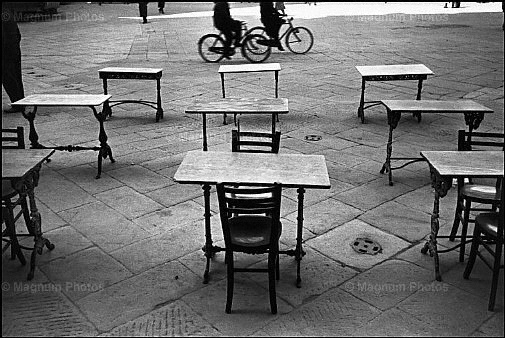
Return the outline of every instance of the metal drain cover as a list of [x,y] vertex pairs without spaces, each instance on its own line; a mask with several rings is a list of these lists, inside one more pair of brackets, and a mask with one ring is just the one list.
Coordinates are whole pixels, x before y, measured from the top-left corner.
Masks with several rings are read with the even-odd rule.
[[305,138],[305,140],[312,141],[318,141],[322,139],[323,138],[319,135],[306,135]]
[[382,251],[381,245],[371,239],[365,238],[356,238],[351,244],[351,246],[356,252],[361,253],[367,254],[374,255]]

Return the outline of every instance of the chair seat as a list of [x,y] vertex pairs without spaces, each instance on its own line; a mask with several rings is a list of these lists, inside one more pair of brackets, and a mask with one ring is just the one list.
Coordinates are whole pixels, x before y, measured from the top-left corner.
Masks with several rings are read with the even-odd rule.
[[478,224],[482,232],[494,238],[495,238],[497,237],[497,233],[499,221],[499,213],[495,212],[493,213],[482,213],[476,216],[475,220],[476,224]]
[[465,184],[461,190],[462,195],[469,198],[473,198],[477,200],[499,201],[501,196],[497,195],[496,187],[487,185],[473,184]]
[[[265,247],[267,250],[270,242],[270,232],[271,216],[253,215],[251,216],[241,216],[233,217],[229,220],[231,241],[233,245],[246,248],[258,248]],[[279,238],[281,231],[279,227]]]
[[[243,198],[247,199],[248,198],[252,198],[251,195],[243,194],[235,194],[233,193],[228,195],[230,195],[230,197],[239,198]],[[268,198],[272,197],[272,194],[270,193],[265,193],[261,194],[256,194],[255,193],[254,198]],[[254,187],[248,186],[239,186],[235,188],[243,188],[254,189]],[[257,188],[262,188],[260,187],[259,187]]]

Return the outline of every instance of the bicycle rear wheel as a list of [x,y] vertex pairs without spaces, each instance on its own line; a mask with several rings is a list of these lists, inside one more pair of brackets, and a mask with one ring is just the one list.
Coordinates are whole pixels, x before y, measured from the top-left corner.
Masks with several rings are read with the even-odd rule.
[[262,26],[255,26],[247,31],[244,36],[258,34],[263,36],[267,39],[269,38],[268,34],[266,32],[264,27]]
[[304,54],[308,52],[312,48],[314,40],[312,32],[308,29],[304,27],[294,27],[287,35],[285,41],[286,45],[290,51],[296,54]]
[[223,59],[224,55],[224,40],[217,34],[208,34],[201,37],[198,42],[198,51],[200,55],[204,61],[213,63],[218,62]]
[[[246,59],[252,63],[259,63],[265,61],[270,56],[271,52],[271,47],[267,45],[266,41],[268,41],[268,39],[261,35],[257,34],[253,34],[245,37],[242,44],[241,50],[242,54]],[[264,41],[264,44],[258,43],[260,41]]]

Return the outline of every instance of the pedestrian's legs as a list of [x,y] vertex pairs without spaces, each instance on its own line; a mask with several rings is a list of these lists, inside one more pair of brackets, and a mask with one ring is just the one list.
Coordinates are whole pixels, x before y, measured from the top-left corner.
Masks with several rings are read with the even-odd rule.
[[143,19],[143,23],[147,23],[147,2],[139,2],[139,14]]
[[20,47],[20,37],[17,37],[17,43],[8,51],[3,51],[2,60],[2,83],[6,92],[8,95],[11,102],[15,102],[23,98],[24,98],[24,88],[22,80],[21,54]]

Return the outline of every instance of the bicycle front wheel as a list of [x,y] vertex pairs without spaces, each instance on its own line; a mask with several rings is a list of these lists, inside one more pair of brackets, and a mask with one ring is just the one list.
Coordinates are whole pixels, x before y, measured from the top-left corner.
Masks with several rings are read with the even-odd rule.
[[308,29],[304,27],[294,27],[287,35],[285,41],[286,45],[290,51],[296,54],[304,54],[308,52],[312,48],[314,40],[312,32]]
[[271,48],[268,44],[268,39],[261,35],[257,34],[247,35],[243,41],[241,49],[242,54],[246,59],[252,63],[259,63],[265,61],[270,56],[271,52]]
[[198,42],[198,51],[200,55],[204,61],[213,63],[218,62],[223,59],[224,55],[224,40],[217,34],[208,34],[201,37]]

